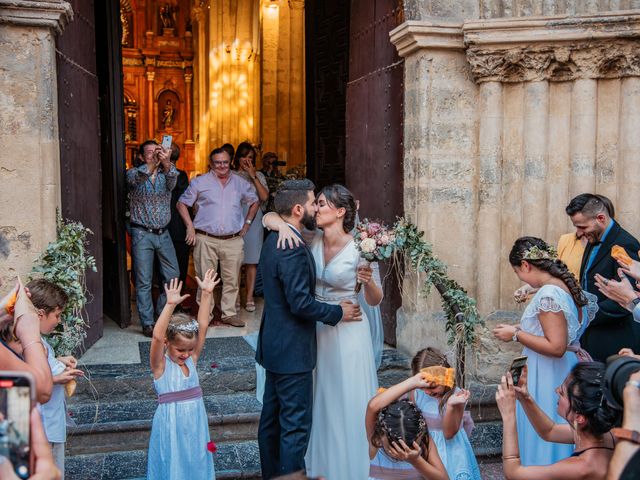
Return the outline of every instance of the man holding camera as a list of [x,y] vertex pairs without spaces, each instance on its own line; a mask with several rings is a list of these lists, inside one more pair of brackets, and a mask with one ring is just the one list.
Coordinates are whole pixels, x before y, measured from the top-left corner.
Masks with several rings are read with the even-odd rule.
[[[154,258],[158,257],[163,284],[168,283],[170,279],[178,277],[179,273],[175,250],[167,228],[171,218],[171,193],[177,183],[178,171],[170,160],[171,151],[162,149],[154,140],[148,140],[139,147],[138,158],[142,165],[128,169],[126,175],[130,201],[130,220],[132,243],[133,266],[136,284],[136,302],[143,333],[147,338],[153,335],[154,311],[152,296],[152,285]],[[156,314],[160,313],[166,301],[163,288],[157,301]]]

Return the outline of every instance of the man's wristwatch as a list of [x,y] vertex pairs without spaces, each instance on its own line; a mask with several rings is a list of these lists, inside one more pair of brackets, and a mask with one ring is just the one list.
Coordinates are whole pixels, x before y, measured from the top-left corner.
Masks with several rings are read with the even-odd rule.
[[624,428],[611,428],[611,433],[616,439],[629,441],[636,444],[640,444],[640,434],[638,431]]
[[637,297],[627,304],[627,310],[632,311],[633,311],[638,304],[640,304],[640,297]]
[[518,334],[521,330],[521,328],[517,326],[516,325],[514,333],[512,337],[512,341],[514,342],[518,342],[519,341],[517,337]]
[[252,220],[248,219],[246,219],[245,222],[245,224],[250,225],[252,224]]

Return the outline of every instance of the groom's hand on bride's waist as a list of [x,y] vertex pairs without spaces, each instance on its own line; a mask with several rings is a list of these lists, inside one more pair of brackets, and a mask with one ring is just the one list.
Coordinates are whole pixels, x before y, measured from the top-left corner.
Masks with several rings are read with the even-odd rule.
[[341,305],[343,315],[342,317],[342,321],[362,321],[362,313],[359,304],[355,304],[348,300],[343,300],[345,301],[340,302],[340,307]]

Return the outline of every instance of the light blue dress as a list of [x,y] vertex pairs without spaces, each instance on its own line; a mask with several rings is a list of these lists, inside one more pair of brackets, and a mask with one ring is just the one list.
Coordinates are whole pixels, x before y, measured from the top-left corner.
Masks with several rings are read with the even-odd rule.
[[[544,285],[538,291],[525,309],[520,324],[522,331],[538,336],[544,335],[538,316],[540,312],[562,312],[567,322],[568,336],[568,345],[577,345],[580,337],[598,310],[595,296],[585,292],[590,303],[583,308],[582,321],[578,317],[578,310],[571,295],[556,285]],[[560,358],[545,356],[524,346],[522,355],[527,356],[527,385],[529,393],[550,419],[556,423],[567,423],[557,412],[558,395],[554,390],[562,384],[571,370],[579,362],[575,351],[568,351]],[[540,438],[518,401],[516,413],[519,446],[522,464],[524,466],[552,464],[570,456],[574,448],[573,444],[563,444],[548,442]]]
[[426,420],[431,437],[435,443],[439,454],[451,480],[481,480],[479,468],[466,431],[461,427],[454,437],[447,440],[442,429],[442,416],[439,411],[439,399],[431,396],[420,390],[414,390],[415,404],[421,411]]
[[[215,474],[212,455],[206,448],[210,439],[207,416],[202,398],[198,399],[159,404],[153,419],[148,455],[147,480],[199,479],[206,480],[215,479]],[[165,355],[166,364],[164,374],[153,383],[158,395],[172,392],[176,392],[199,386],[199,379],[193,359],[189,358],[185,364],[191,373],[186,377],[180,367]]]

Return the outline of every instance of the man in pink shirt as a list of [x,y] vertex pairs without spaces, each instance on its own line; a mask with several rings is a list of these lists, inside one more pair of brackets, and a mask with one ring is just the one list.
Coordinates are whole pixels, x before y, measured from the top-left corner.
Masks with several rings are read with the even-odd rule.
[[[242,327],[246,324],[237,317],[236,300],[239,290],[239,274],[244,255],[243,251],[244,243],[243,237],[248,230],[259,208],[258,198],[254,187],[248,182],[231,171],[229,153],[217,147],[209,156],[211,170],[206,174],[194,178],[177,203],[177,209],[187,228],[186,241],[189,245],[195,245],[193,258],[196,273],[199,278],[204,278],[204,273],[210,268],[217,269],[219,261],[223,286],[221,305],[223,322],[233,326]],[[196,215],[192,222],[188,208],[195,205]],[[243,214],[242,204],[251,204],[245,218]],[[197,300],[199,301],[201,292],[198,288]]]

